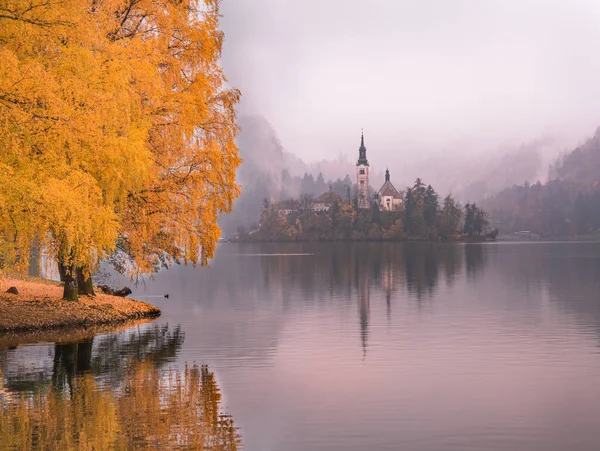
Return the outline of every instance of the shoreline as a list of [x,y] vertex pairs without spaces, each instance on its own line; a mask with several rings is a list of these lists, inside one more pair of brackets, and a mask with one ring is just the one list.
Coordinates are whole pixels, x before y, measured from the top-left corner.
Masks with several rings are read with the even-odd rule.
[[[96,296],[80,296],[78,302],[66,301],[62,299],[62,287],[56,282],[39,280],[31,281],[9,278],[0,280],[0,335],[12,333],[22,333],[43,331],[87,329],[108,326],[116,326],[139,320],[157,318],[161,313],[160,309],[152,305],[138,300],[97,293]],[[18,289],[19,294],[10,294],[5,291],[13,285]]]
[[110,332],[120,332],[135,326],[139,326],[150,323],[155,320],[152,318],[144,318],[144,319],[128,321],[118,324],[113,324],[97,325],[86,327],[62,327],[50,329],[38,329],[23,331],[9,331],[0,333],[0,351],[11,349],[28,344],[51,343],[61,344],[76,343],[88,341],[99,335]]
[[232,240],[234,239],[220,241],[220,243],[241,243],[245,244],[250,243],[319,243],[459,243],[477,243],[501,241],[498,239],[489,239],[481,238],[477,239],[473,238],[465,238],[461,239],[448,239],[444,240],[436,239],[394,239],[363,239],[331,240],[250,240]]

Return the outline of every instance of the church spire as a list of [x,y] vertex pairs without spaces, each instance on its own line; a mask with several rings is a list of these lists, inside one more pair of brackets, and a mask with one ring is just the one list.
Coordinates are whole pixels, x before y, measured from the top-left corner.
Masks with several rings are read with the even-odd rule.
[[369,164],[366,155],[366,150],[367,150],[364,144],[364,134],[361,128],[361,144],[359,148],[359,158],[357,164],[358,167],[360,165],[369,166]]
[[389,169],[386,168],[385,179],[386,182],[389,182],[390,180],[390,174]]

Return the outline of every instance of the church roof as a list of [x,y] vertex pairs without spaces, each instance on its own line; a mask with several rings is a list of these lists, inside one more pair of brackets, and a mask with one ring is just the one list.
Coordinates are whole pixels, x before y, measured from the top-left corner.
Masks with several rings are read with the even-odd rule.
[[342,197],[331,191],[322,194],[318,197],[315,199],[315,203],[332,204],[337,200],[342,202]]
[[366,151],[367,151],[366,147],[364,143],[364,136],[362,132],[361,133],[361,144],[359,148],[359,158],[357,162],[357,166],[363,165],[365,166],[369,166],[369,164],[366,155]]
[[386,180],[385,182],[379,191],[378,194],[379,197],[388,196],[393,196],[393,198],[399,199],[401,198],[400,194],[389,180]]

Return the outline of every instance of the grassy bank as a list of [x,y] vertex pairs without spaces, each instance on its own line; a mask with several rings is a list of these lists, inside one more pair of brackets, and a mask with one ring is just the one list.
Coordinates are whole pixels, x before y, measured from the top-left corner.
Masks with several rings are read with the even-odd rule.
[[[44,281],[29,281],[14,279],[0,279],[0,333],[56,329],[61,328],[87,328],[108,325],[113,325],[139,319],[156,317],[160,315],[160,310],[152,305],[135,300],[102,294],[98,294],[94,297],[80,296],[79,302],[70,302],[62,300],[63,288],[56,283]],[[10,294],[5,291],[13,285],[18,289],[19,294]]]

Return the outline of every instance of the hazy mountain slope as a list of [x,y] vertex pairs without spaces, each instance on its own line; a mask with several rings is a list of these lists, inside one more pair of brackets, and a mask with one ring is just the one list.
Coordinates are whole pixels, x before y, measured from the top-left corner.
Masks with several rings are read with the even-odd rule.
[[600,129],[582,145],[561,157],[550,169],[549,180],[544,183],[513,185],[486,199],[482,203],[484,207],[491,215],[492,223],[505,232],[527,230],[551,237],[582,235],[593,233],[600,229],[600,187],[598,183],[600,179]]
[[597,186],[600,176],[600,126],[593,136],[582,145],[566,155],[562,157],[551,167],[550,174],[550,178],[572,182],[583,188],[591,188]]

